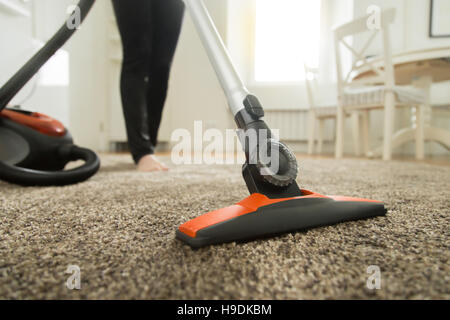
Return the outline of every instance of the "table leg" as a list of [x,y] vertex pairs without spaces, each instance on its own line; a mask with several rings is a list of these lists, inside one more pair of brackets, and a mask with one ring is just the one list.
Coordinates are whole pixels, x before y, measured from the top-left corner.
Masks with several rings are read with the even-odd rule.
[[308,119],[308,123],[309,127],[308,130],[308,154],[311,155],[312,155],[314,150],[315,136],[315,132],[316,118],[315,114],[313,110],[310,110],[309,112]]
[[345,119],[344,111],[343,107],[339,104],[337,109],[336,130],[336,134],[335,153],[335,157],[339,159],[343,157],[344,128],[344,117]]
[[351,116],[352,128],[353,142],[354,148],[354,152],[357,157],[361,155],[361,151],[360,146],[361,146],[360,139],[360,117],[359,112],[352,112]]
[[415,145],[416,159],[419,160],[423,160],[424,158],[424,146],[425,142],[424,127],[425,126],[424,121],[424,106],[420,105],[421,106],[416,107],[415,122]]
[[361,134],[363,146],[363,152],[365,156],[367,156],[369,152],[369,130],[370,126],[369,122],[370,120],[369,116],[369,112],[368,110],[364,110],[360,113],[362,113],[362,117]]
[[416,130],[415,133],[416,159],[419,160],[423,160],[425,155],[424,149],[425,139],[425,132],[424,130],[426,125],[425,114],[426,111],[430,111],[430,93],[432,81],[432,76],[421,76],[411,82],[415,87],[424,90],[426,93],[426,100],[425,104],[417,106],[415,110],[415,120],[413,124]]
[[390,160],[392,156],[392,141],[394,124],[395,108],[395,95],[393,91],[389,91],[385,93],[384,119],[384,135],[383,140],[383,160]]

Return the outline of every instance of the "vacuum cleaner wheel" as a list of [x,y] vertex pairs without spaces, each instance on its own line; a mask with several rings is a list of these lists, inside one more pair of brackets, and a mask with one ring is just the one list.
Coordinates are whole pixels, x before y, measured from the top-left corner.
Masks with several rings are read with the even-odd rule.
[[265,164],[260,161],[257,162],[257,166],[264,181],[272,185],[279,187],[285,187],[291,184],[297,178],[298,170],[298,165],[295,156],[292,152],[284,143],[277,141],[273,139],[269,139],[268,143],[268,147],[271,153],[275,152],[278,154],[272,156],[278,158],[278,170],[274,171],[271,167],[272,163]]

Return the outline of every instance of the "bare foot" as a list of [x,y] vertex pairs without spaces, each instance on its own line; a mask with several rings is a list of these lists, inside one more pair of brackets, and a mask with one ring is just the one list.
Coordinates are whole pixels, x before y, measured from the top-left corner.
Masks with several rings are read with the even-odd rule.
[[144,155],[139,161],[137,165],[137,170],[141,172],[145,172],[164,171],[168,171],[168,168],[162,163],[153,155]]

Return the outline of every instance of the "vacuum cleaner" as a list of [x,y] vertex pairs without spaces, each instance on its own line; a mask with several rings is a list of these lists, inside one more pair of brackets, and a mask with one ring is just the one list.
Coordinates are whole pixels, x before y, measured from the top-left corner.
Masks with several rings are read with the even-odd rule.
[[[242,137],[247,137],[250,131],[265,132],[256,142],[256,148],[252,148],[249,143],[241,139],[246,158],[242,171],[250,196],[234,205],[204,214],[179,226],[176,232],[176,237],[194,248],[234,241],[246,241],[316,227],[336,224],[346,221],[362,219],[386,215],[385,205],[379,201],[339,196],[326,196],[299,188],[296,181],[298,166],[295,156],[286,145],[274,138],[264,120],[264,110],[257,98],[248,92],[235,69],[228,53],[202,0],[184,0],[195,26],[227,98],[228,104],[239,130],[244,133]],[[269,162],[259,156],[260,147],[267,150],[277,150],[276,154],[278,166],[274,166]]]
[[[75,146],[70,133],[59,121],[40,113],[21,110],[20,108],[6,108],[9,102],[70,37],[76,31],[76,27],[70,28],[70,18],[57,32],[19,71],[0,88],[0,179],[8,182],[25,186],[35,186],[66,185],[81,182],[89,178],[98,171],[100,164],[99,158],[93,151]],[[78,5],[80,16],[80,22],[84,20],[95,0],[81,0]],[[85,163],[81,166],[70,170],[63,170],[68,162],[83,159]]]

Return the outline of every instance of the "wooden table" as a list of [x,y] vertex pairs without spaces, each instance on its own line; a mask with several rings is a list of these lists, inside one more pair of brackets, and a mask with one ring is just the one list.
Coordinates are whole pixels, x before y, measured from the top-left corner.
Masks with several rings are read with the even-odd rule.
[[[396,85],[406,85],[410,84],[427,90],[428,95],[433,82],[441,82],[450,80],[450,47],[439,47],[436,48],[404,52],[392,56],[394,67]],[[450,130],[433,127],[427,122],[422,128],[419,121],[413,121],[412,126],[398,131],[394,134],[391,147],[395,148],[409,141],[415,140],[417,135],[420,142],[416,144],[416,159],[424,159],[424,141],[436,141],[448,149],[450,149]],[[358,71],[353,79],[359,79],[374,76],[374,72],[366,65],[362,65],[356,70]],[[424,117],[426,112],[432,112],[421,107],[416,109],[416,114],[414,119]],[[369,60],[376,66],[382,68],[382,59],[378,58],[374,58]],[[372,151],[371,155],[378,156],[381,152],[381,148]]]

